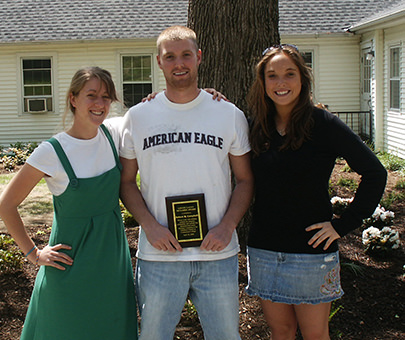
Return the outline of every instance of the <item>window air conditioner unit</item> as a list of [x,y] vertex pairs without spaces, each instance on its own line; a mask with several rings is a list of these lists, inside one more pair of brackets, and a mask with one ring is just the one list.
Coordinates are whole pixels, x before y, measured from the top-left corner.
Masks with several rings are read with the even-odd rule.
[[26,99],[27,105],[27,111],[30,113],[36,113],[47,112],[47,99],[45,98],[28,98]]

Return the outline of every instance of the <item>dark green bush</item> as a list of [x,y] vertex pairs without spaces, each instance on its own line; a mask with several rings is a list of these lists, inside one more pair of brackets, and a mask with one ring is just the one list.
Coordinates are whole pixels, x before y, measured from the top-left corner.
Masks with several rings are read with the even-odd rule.
[[14,245],[14,240],[10,237],[1,233],[0,238],[0,273],[4,273],[22,269],[24,257],[17,247]]
[[0,150],[0,164],[2,164],[3,168],[10,171],[14,170],[16,166],[24,165],[29,156],[38,145],[38,143],[34,142],[25,143],[21,142],[18,142],[14,144],[10,144],[10,147],[6,149]]
[[139,224],[134,218],[132,215],[125,207],[122,203],[120,203],[121,213],[125,227],[129,228],[133,227],[137,227]]

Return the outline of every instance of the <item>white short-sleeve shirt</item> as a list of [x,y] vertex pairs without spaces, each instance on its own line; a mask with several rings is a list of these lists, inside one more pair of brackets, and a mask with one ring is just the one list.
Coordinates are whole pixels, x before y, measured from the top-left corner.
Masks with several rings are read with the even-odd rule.
[[[164,93],[158,94],[154,100],[136,105],[127,112],[123,120],[120,150],[120,156],[129,159],[137,158],[141,181],[141,191],[149,210],[159,223],[167,227],[167,219],[165,197],[201,193],[205,193],[208,227],[212,228],[220,222],[228,207],[232,191],[229,155],[240,156],[250,151],[247,122],[243,112],[231,103],[223,101],[214,101],[211,95],[202,90],[197,98],[187,104],[176,104],[169,101]],[[166,261],[189,261],[223,259],[235,254],[240,250],[235,231],[231,243],[221,252],[200,251],[199,247],[184,248],[183,252],[170,253],[157,250],[148,241],[141,231],[137,257],[147,260]]]

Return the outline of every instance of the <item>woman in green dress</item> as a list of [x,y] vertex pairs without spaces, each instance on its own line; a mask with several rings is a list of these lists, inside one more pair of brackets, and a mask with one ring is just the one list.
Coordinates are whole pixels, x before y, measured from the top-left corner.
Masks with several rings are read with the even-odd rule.
[[[73,112],[73,123],[67,131],[59,133],[49,140],[40,144],[0,196],[0,215],[12,236],[29,261],[40,266],[34,287],[21,338],[25,340],[74,340],[109,339],[132,340],[137,339],[137,318],[131,260],[119,205],[120,162],[117,153],[119,138],[117,119],[105,120],[112,102],[117,101],[116,90],[109,72],[97,67],[80,69],[73,78],[67,96],[67,111]],[[49,244],[40,251],[27,234],[17,208],[42,178],[46,181],[54,200],[54,219]]]

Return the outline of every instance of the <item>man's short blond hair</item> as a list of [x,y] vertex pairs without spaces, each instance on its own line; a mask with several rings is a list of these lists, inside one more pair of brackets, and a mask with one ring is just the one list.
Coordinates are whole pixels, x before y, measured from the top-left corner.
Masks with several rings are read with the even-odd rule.
[[197,41],[196,34],[193,30],[189,28],[184,26],[176,25],[177,26],[172,26],[162,31],[157,40],[157,51],[160,56],[161,50],[161,46],[162,42],[167,41],[178,41],[190,39],[194,44],[197,52],[199,49]]

